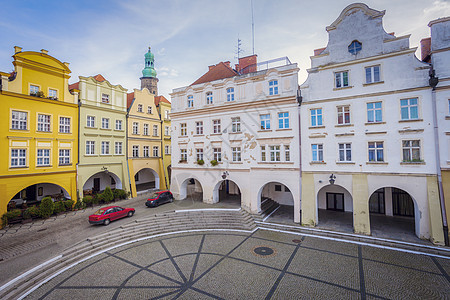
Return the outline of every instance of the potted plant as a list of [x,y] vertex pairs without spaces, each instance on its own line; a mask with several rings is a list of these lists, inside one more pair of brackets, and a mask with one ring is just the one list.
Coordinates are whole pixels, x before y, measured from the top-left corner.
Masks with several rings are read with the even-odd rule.
[[214,159],[210,161],[211,165],[214,166],[218,165],[219,162],[216,160]]
[[197,164],[199,165],[203,165],[204,164],[204,160],[203,159],[199,159],[198,161],[197,159]]

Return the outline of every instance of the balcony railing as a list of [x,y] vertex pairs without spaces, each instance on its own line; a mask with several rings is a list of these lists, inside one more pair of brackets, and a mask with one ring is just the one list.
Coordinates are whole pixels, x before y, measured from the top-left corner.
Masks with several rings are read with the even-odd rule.
[[241,75],[260,71],[265,70],[272,68],[288,65],[292,64],[291,63],[288,57],[280,57],[282,58],[278,58],[262,62],[255,64],[250,65],[240,70],[239,73]]

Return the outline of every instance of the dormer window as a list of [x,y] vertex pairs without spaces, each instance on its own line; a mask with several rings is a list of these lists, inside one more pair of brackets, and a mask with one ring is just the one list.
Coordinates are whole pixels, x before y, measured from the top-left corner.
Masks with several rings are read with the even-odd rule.
[[213,96],[212,92],[207,92],[206,95],[206,104],[213,104]]
[[234,88],[229,88],[226,90],[227,94],[227,102],[234,101]]
[[102,103],[109,103],[109,95],[107,94],[102,94]]
[[192,94],[191,96],[190,94],[187,98],[187,107],[190,108],[194,107],[194,102]]
[[362,43],[356,40],[355,40],[348,46],[348,50],[351,54],[355,55],[358,54],[359,50],[360,52],[362,48]]

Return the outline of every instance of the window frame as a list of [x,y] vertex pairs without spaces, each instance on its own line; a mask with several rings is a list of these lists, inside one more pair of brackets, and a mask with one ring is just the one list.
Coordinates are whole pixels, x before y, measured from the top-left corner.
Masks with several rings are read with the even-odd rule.
[[139,122],[133,122],[132,125],[132,134],[137,135],[139,135]]
[[269,83],[269,95],[278,95],[278,80],[276,79],[272,80],[270,80]]
[[[59,149],[59,154],[58,158],[59,166],[64,166],[71,165],[71,154],[70,156],[71,151],[70,150],[72,149]],[[61,155],[62,154],[64,155]]]
[[[368,144],[368,162],[384,162],[384,142],[382,141],[369,141]],[[379,155],[381,152],[381,157],[379,160]],[[380,145],[381,143],[381,147],[377,147]],[[370,145],[373,144],[373,146]]]
[[95,116],[87,115],[86,118],[86,127],[91,128],[95,128],[95,118],[96,120]]
[[[50,156],[51,149],[45,148],[38,148],[36,152],[36,166],[39,167],[46,166],[50,166],[50,161],[51,163]],[[45,160],[47,160],[47,163],[45,163]],[[43,162],[39,163],[41,159],[41,161]],[[41,151],[41,154],[38,153]],[[44,151],[46,152],[44,155]],[[48,155],[45,155],[46,154]]]
[[260,130],[269,130],[271,129],[270,125],[271,117],[270,113],[268,114],[261,114],[260,117]]
[[[383,102],[381,101],[376,101],[374,102],[370,102],[366,103],[367,117],[367,123],[379,123],[383,122]],[[377,119],[377,114],[378,110],[380,113],[380,120]],[[379,103],[380,105],[380,107],[379,108],[375,106]],[[373,105],[373,107],[369,108],[369,105]],[[371,121],[370,119],[372,116],[373,120]]]
[[234,117],[230,120],[232,120],[231,127],[232,127],[231,130],[232,128],[232,133],[240,133],[241,131],[241,122],[240,117]]
[[187,136],[187,123],[180,123],[180,136]]
[[[402,162],[406,163],[423,162],[423,158],[422,160],[423,155],[422,151],[421,140],[419,139],[411,139],[409,140],[402,140]],[[405,150],[407,150],[411,159],[405,159]],[[420,158],[414,158],[414,150],[418,151],[418,157]],[[412,142],[418,142],[418,146],[414,146]],[[410,146],[405,146],[405,142],[409,142]]]
[[[26,111],[12,110],[11,113],[11,130],[28,130],[28,112]],[[25,116],[25,119],[22,119],[23,116]],[[15,118],[15,114],[16,112],[17,116]],[[25,126],[25,128],[21,128],[23,127],[24,124]],[[16,127],[15,125],[16,123]]]
[[347,125],[351,124],[351,109],[350,111],[351,106],[349,105],[341,105],[336,107],[337,111],[337,124],[340,125]]
[[211,92],[207,92],[206,95],[206,104],[209,105],[210,105],[214,103],[213,98],[213,93]]
[[[311,127],[318,127],[323,126],[323,109],[321,108],[312,108],[314,109],[310,109],[310,115]],[[319,115],[319,111],[320,109],[320,113]],[[320,120],[320,125],[319,123]],[[314,123],[313,121],[314,119]],[[317,124],[314,124],[315,123]]]
[[[69,117],[59,116],[59,133],[71,133],[71,117]],[[68,124],[66,123],[61,123],[62,120],[68,120]]]
[[235,162],[241,162],[242,160],[241,147],[231,147],[232,151],[232,161]]
[[[123,153],[123,144],[122,142],[118,142],[116,141],[114,146],[115,148],[115,155],[122,155]],[[118,151],[119,150],[121,151]]]
[[142,104],[138,104],[137,107],[137,112],[143,113],[143,105]]
[[[420,118],[419,102],[419,98],[417,97],[410,97],[412,98],[408,98],[400,99],[400,120],[402,121],[415,120],[419,120]],[[405,107],[408,114],[408,116],[407,118],[403,118],[403,113]],[[416,108],[416,112],[417,116],[413,118],[411,115],[412,115],[413,108]],[[406,105],[402,105],[402,101],[407,101],[407,103]],[[415,100],[416,103],[415,104],[411,104],[411,100]]]
[[[37,131],[40,132],[51,132],[51,121],[52,117],[51,115],[38,113],[37,120]],[[46,117],[48,117],[48,123],[45,119],[44,122],[41,118],[41,116]],[[48,130],[43,130],[46,129],[47,126]]]
[[110,129],[110,121],[109,123],[110,119],[108,118],[102,117],[101,125],[101,129]]
[[199,160],[204,160],[204,153],[203,148],[196,148],[196,158],[197,162]]
[[150,149],[148,145],[144,145],[143,148],[143,157],[150,157]]
[[145,123],[143,125],[143,134],[144,136],[148,136],[149,134],[149,124]]
[[202,135],[204,134],[203,125],[203,121],[196,121],[195,124],[196,124],[195,129],[196,127],[196,135]]
[[180,161],[186,161],[187,163],[187,149],[180,149]]
[[123,130],[122,127],[122,122],[123,124],[122,120],[118,119],[114,120],[116,121],[115,124],[115,130],[121,131]]
[[139,156],[139,149],[140,151],[139,147],[140,149],[139,145],[132,145],[132,157],[134,158],[138,158]]
[[289,112],[278,112],[278,129],[289,129],[290,127]]
[[234,87],[230,87],[226,89],[227,98],[227,102],[231,102],[235,101],[235,98]]
[[334,80],[335,88],[338,89],[346,88],[350,86],[349,81],[349,71],[347,70],[342,70],[344,71],[340,71],[334,72]]
[[111,103],[110,102],[109,96],[111,95],[104,93],[102,93],[101,96],[101,102],[107,104]]
[[323,144],[311,144],[311,154],[312,152],[311,161],[314,162],[324,162],[323,149]]
[[101,141],[101,155],[110,155],[110,142],[108,141]]
[[222,151],[221,147],[217,147],[219,148],[213,148],[213,159],[217,161],[217,162],[221,162],[222,160]]
[[[352,143],[348,142],[349,143],[338,143],[338,154],[339,162],[352,162],[352,151],[351,147]],[[341,152],[343,155],[343,157],[341,157]],[[341,145],[343,146],[341,149]]]
[[[11,148],[10,155],[10,167],[13,168],[22,168],[27,167],[27,149],[25,148]],[[14,151],[17,151],[17,155],[13,155]],[[15,161],[18,163],[14,164],[14,162]],[[23,163],[23,164],[21,163],[22,161]]]
[[188,95],[187,98],[187,107],[189,108],[193,108],[194,106],[194,102],[193,95]]
[[[365,84],[370,84],[377,83],[381,82],[381,65],[375,65],[371,66],[365,67]],[[378,77],[377,79],[375,74],[376,74],[375,70],[378,69]]]
[[279,145],[269,145],[269,158],[270,162],[280,162],[281,160],[281,146]]
[[95,155],[95,141],[90,140],[86,140],[85,143],[85,155]]
[[153,136],[158,137],[159,135],[158,125],[153,125]]

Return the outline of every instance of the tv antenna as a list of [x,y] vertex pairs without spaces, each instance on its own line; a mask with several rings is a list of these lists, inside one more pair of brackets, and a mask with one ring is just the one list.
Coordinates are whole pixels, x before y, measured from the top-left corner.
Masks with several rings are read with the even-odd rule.
[[241,41],[238,36],[238,43],[237,41],[236,52],[237,58],[239,61],[240,55],[241,53],[245,51],[241,48]]
[[253,6],[253,0],[251,0],[251,5],[252,21],[252,52],[253,56],[255,54],[254,47],[254,21]]

